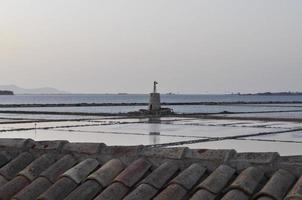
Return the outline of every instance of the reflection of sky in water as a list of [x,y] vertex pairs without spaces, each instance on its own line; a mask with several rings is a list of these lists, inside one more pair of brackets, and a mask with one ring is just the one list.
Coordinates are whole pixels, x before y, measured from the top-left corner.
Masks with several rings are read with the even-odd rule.
[[[1,133],[1,138],[31,138],[35,140],[67,140],[71,142],[86,142],[101,143],[105,143],[108,145],[139,145],[141,144],[146,145],[150,145],[150,140],[154,141],[153,136],[147,135],[142,135],[120,134],[100,133],[78,132],[59,131],[53,130],[37,130],[35,134],[35,130],[29,130],[31,131],[11,132],[7,132]],[[183,141],[188,140],[192,140],[193,138],[174,137],[162,136],[158,136],[155,140],[163,143]]]
[[[273,140],[290,141],[300,141],[302,142],[302,131],[296,131],[298,132],[293,132],[277,134],[272,135],[258,136],[252,137],[252,139],[266,139]],[[302,143],[301,144],[302,147]]]
[[158,132],[158,128],[161,135],[189,136],[198,137],[218,137],[238,135],[249,134],[261,132],[271,131],[278,130],[273,128],[268,130],[264,128],[236,127],[212,126],[204,126],[184,125],[160,124],[160,126],[156,126],[153,124],[120,124],[116,125],[97,126],[83,127],[79,127],[71,128],[72,130],[87,131],[99,131],[106,132],[129,133],[133,133],[150,134],[150,127],[155,128]]
[[242,114],[237,114],[227,115],[225,116],[238,117],[260,117],[277,118],[293,118],[293,119],[297,118],[301,119],[302,117],[302,112],[278,112],[276,113],[258,113]]
[[[99,118],[96,120],[86,121],[42,122],[37,123],[37,128],[48,127],[60,127],[55,129],[45,130],[37,130],[5,132],[1,132],[0,138],[31,138],[35,140],[67,140],[71,142],[102,142],[108,145],[144,145],[185,141],[199,139],[205,137],[222,137],[229,136],[250,134],[262,132],[268,132],[280,130],[284,130],[295,127],[302,127],[302,124],[290,122],[273,122],[226,120],[210,120],[175,118],[168,118],[144,120],[136,119],[113,119]],[[301,151],[302,144],[294,143],[269,142],[242,140],[226,140],[224,141],[209,142],[194,144],[189,144],[183,145],[193,148],[235,149],[240,152],[253,151],[277,151],[284,155],[296,154]],[[302,131],[298,132],[269,135],[258,137],[252,137],[252,139],[264,139],[289,141],[287,140],[302,141]],[[22,123],[18,124],[0,124],[0,130],[19,128],[34,128],[36,123]],[[83,127],[71,127],[65,128],[59,126],[85,126]]]

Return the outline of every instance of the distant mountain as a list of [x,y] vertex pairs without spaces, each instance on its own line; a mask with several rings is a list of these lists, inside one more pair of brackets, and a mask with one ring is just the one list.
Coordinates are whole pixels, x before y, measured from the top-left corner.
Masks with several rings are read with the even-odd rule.
[[11,91],[5,90],[0,90],[0,95],[13,95],[15,94]]
[[61,94],[66,93],[66,92],[58,90],[54,88],[48,87],[35,88],[29,89],[19,87],[15,85],[0,85],[0,90],[4,90],[13,91],[15,95],[16,94]]

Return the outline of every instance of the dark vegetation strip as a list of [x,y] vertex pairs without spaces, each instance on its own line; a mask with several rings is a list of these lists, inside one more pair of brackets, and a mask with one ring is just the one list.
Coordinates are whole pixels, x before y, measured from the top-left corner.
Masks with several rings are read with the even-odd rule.
[[[147,103],[65,103],[60,103],[58,104],[0,104],[0,108],[9,108],[30,107],[88,107],[107,106],[146,106],[149,104]],[[163,102],[162,105],[241,105],[252,104],[257,105],[257,104],[261,105],[270,104],[302,104],[302,101],[237,101],[235,102]]]

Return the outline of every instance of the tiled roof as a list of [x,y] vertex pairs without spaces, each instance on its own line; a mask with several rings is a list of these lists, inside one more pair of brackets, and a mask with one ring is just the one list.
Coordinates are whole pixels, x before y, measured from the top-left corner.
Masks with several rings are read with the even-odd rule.
[[246,200],[250,199],[267,200],[302,200],[302,156],[296,156],[281,157],[278,153],[238,153],[233,150],[215,150],[180,148],[147,148],[143,146],[109,146],[99,143],[70,143],[66,141],[35,141],[28,139],[0,139],[0,199],[29,200],[37,199],[44,200],[87,200],[91,199],[100,200],[116,200],[120,199],[131,200],[146,200],[150,199],[159,200],[180,200],[184,199],[201,200]]

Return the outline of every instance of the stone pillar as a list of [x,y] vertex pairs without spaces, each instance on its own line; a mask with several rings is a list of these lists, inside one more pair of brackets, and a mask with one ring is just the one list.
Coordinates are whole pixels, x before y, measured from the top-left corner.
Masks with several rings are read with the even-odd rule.
[[149,111],[159,111],[161,109],[160,98],[160,93],[150,93],[149,106]]

